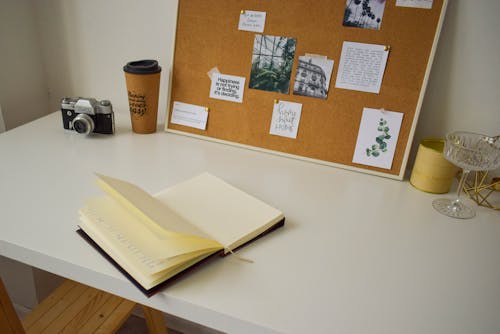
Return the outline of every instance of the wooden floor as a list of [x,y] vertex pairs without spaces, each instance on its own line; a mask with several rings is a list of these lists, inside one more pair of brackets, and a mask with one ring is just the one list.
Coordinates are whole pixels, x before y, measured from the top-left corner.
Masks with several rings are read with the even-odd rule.
[[78,331],[93,333],[97,330],[107,332],[114,332],[122,326],[126,319],[128,319],[136,303],[91,287],[70,280],[66,280],[46,298],[42,301],[28,314],[22,318],[22,325],[27,333],[39,333],[43,332],[52,333],[74,333]]
[[[126,321],[118,331],[117,334],[144,334],[148,333],[145,319],[141,316],[139,316],[142,312],[141,308],[137,308],[133,313]],[[170,328],[168,330],[168,334],[224,334],[215,330],[204,327],[200,325],[194,324],[182,319],[176,318],[172,316],[167,316],[167,326],[170,322],[168,320],[171,320],[177,324],[180,328],[184,328],[187,330],[184,332],[177,331]],[[22,319],[31,311],[21,306],[16,305],[15,309],[20,319]]]
[[[122,326],[117,333],[118,334],[144,334],[148,333],[146,322],[144,318],[133,315],[122,325]],[[169,328],[168,333],[171,334],[183,334]]]
[[[148,333],[148,331],[145,319],[143,317],[132,315],[126,321],[118,331],[117,334],[144,334]],[[23,319],[30,311],[19,307],[16,307],[16,311],[19,317],[19,318]],[[168,334],[183,334],[183,333],[170,329],[169,330]]]
[[[167,319],[167,326],[171,323],[173,327],[178,329],[177,331],[171,328],[168,331],[169,334],[222,334],[221,332],[193,323],[184,319],[181,319],[171,315],[166,315]],[[119,329],[117,333],[122,334],[135,334],[148,333],[146,322],[143,316],[143,308],[136,306],[132,314],[123,324]],[[15,309],[20,319],[26,319],[28,314],[32,311],[21,306],[15,305]]]

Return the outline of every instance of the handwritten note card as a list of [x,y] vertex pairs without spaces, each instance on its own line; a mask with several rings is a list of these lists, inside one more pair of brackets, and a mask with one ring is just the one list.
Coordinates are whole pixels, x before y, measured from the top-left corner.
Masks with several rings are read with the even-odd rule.
[[218,73],[212,73],[211,79],[210,98],[242,103],[245,84],[245,77],[241,77],[229,75]]
[[274,105],[273,113],[271,123],[270,134],[296,139],[300,120],[302,104],[298,103],[283,101],[278,101]]
[[240,15],[240,17],[238,29],[240,30],[256,32],[262,33],[264,30],[266,16],[266,12],[255,11],[247,10],[243,10]]
[[174,101],[171,119],[171,123],[182,125],[199,129],[204,130],[206,129],[206,127],[208,116],[208,112],[205,107]]
[[391,169],[396,146],[403,117],[402,113],[369,108],[364,108],[358,134],[357,141],[353,158],[353,162],[386,169]]
[[336,80],[336,87],[341,88],[354,90],[379,94],[389,52],[384,45],[379,45],[349,42],[344,42]]
[[397,0],[396,2],[396,6],[405,7],[421,8],[426,9],[431,9],[433,4],[433,0]]

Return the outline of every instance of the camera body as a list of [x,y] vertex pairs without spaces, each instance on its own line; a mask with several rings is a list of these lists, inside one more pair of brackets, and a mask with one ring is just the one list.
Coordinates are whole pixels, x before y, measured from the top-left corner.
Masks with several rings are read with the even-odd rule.
[[98,101],[94,98],[66,97],[61,100],[61,110],[64,129],[73,130],[79,133],[84,134],[96,133],[105,134],[114,134],[114,115],[111,103],[109,100],[104,100]]

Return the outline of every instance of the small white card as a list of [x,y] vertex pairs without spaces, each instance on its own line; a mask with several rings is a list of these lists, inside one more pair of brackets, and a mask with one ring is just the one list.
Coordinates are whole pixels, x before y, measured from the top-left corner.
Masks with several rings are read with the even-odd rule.
[[266,17],[266,12],[246,10],[244,10],[240,13],[240,17],[238,29],[245,31],[258,32],[260,33],[264,32],[264,29]]
[[364,108],[358,134],[357,141],[352,162],[387,169],[391,169],[394,155],[403,117],[403,113],[387,111],[378,109]]
[[283,101],[278,101],[274,106],[270,130],[270,134],[296,139],[300,120],[302,104],[298,103]]
[[373,93],[379,93],[387,61],[389,50],[386,46],[382,45],[348,42],[344,42],[337,74],[336,85],[334,87]]
[[195,105],[174,101],[171,119],[171,123],[182,125],[199,129],[204,130],[206,129],[208,114],[206,107]]
[[246,78],[237,76],[221,74],[222,73],[212,73],[211,79],[210,98],[218,99],[227,101],[234,102],[242,103]]
[[396,6],[405,7],[421,8],[426,9],[431,9],[433,4],[433,0],[396,0]]

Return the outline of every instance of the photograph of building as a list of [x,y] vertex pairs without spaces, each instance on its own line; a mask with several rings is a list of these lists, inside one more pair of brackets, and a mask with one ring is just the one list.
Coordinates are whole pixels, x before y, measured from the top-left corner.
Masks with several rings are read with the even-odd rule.
[[300,56],[295,79],[293,94],[295,95],[299,95],[326,99],[328,94],[329,83],[333,66],[333,60],[321,58],[302,56]]

